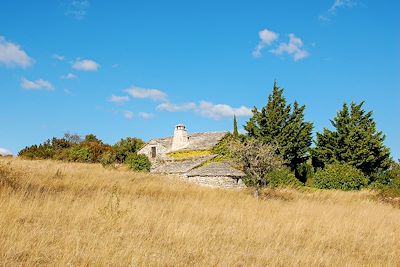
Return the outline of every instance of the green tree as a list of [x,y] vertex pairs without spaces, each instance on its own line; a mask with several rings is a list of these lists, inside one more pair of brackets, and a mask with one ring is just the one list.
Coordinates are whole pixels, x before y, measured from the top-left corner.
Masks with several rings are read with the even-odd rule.
[[101,145],[102,141],[101,140],[96,137],[97,136],[93,134],[89,134],[85,136],[84,142],[93,142],[100,143]]
[[324,165],[337,162],[349,164],[360,170],[372,180],[374,176],[380,172],[386,171],[390,166],[391,161],[389,149],[383,145],[385,137],[382,132],[377,132],[376,124],[372,117],[372,111],[366,112],[362,107],[364,102],[357,104],[352,102],[349,108],[346,102],[331,123],[335,130],[332,131],[325,128],[322,133],[317,133],[316,147],[313,152],[313,164],[317,167],[323,167]]
[[118,162],[122,163],[126,161],[127,156],[138,151],[143,147],[145,143],[141,139],[137,138],[131,138],[129,137],[125,139],[122,139],[115,144],[114,148],[116,152],[116,158]]
[[299,176],[297,170],[301,164],[305,163],[309,157],[309,151],[312,141],[312,134],[313,124],[309,122],[304,122],[304,116],[305,106],[301,106],[295,101],[292,108],[291,104],[287,104],[284,95],[284,89],[278,87],[275,81],[272,94],[269,95],[267,105],[260,110],[254,107],[252,118],[245,124],[245,129],[250,137],[253,137],[262,142],[277,147],[277,153],[282,156],[291,170],[296,172],[296,176],[302,180]]
[[238,128],[237,123],[236,115],[234,115],[233,128],[233,137],[236,138],[239,136]]
[[253,138],[248,138],[245,140],[232,139],[229,143],[229,149],[232,156],[232,159],[238,169],[241,169],[246,175],[245,181],[246,185],[254,187],[254,196],[258,198],[259,196],[260,189],[268,185],[269,179],[268,174],[282,168],[284,161],[281,156],[276,154],[276,148],[272,145],[263,143]]

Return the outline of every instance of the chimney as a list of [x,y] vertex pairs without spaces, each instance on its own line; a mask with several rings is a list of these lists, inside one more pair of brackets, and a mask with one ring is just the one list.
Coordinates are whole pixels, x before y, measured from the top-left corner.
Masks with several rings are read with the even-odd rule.
[[188,143],[188,134],[185,125],[181,124],[179,124],[175,127],[171,150],[177,150],[185,147]]

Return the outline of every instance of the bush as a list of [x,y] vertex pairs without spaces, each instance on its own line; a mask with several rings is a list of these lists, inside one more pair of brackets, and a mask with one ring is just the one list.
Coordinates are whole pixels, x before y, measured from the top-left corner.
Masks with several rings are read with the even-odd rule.
[[325,168],[316,172],[313,181],[314,186],[321,189],[329,189],[352,190],[358,190],[367,185],[368,184],[368,180],[361,171],[350,165],[346,164],[335,163],[324,166]]
[[312,165],[308,163],[302,163],[298,165],[295,171],[295,175],[298,179],[300,182],[305,183],[308,181],[312,180],[314,173],[314,169]]
[[68,161],[79,162],[85,163],[86,162],[90,162],[90,153],[88,149],[88,148],[85,147],[75,146],[68,149],[67,158]]
[[281,168],[273,171],[268,174],[266,179],[267,181],[267,186],[272,187],[297,187],[301,185],[299,181],[295,176],[289,169],[285,168]]
[[108,166],[114,163],[115,163],[116,159],[116,155],[114,151],[112,150],[111,150],[104,152],[101,156],[99,161],[104,167]]
[[125,139],[122,139],[113,146],[116,152],[116,160],[121,163],[125,162],[125,161],[128,156],[129,155],[137,152],[143,147],[145,143],[140,139],[136,138],[131,138],[129,137]]
[[147,172],[150,171],[151,163],[147,156],[140,154],[133,153],[128,155],[125,161],[125,163],[131,170],[138,171],[143,171]]
[[383,180],[386,182],[378,181],[373,184],[373,189],[378,189],[380,196],[387,197],[400,197],[400,163],[393,163],[389,171],[384,174],[385,179]]

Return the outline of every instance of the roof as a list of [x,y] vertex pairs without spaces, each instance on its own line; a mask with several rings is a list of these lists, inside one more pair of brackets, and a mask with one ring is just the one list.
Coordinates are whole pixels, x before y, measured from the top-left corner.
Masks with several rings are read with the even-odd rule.
[[188,177],[199,176],[221,176],[238,177],[242,177],[246,175],[241,171],[236,169],[235,169],[225,162],[214,162],[192,170],[187,174]]
[[[214,147],[227,133],[228,132],[211,132],[209,133],[195,133],[188,136],[189,140],[188,141],[188,145],[183,148],[178,150],[179,151],[183,151],[204,150],[208,150]],[[172,145],[172,141],[173,137],[167,137],[169,138],[154,139],[149,142],[149,144],[154,143],[158,143],[165,147],[165,148],[170,149]]]
[[156,165],[150,172],[157,173],[180,174],[186,173],[195,168],[201,165],[215,157],[217,155],[211,155],[209,156],[201,157],[188,160],[182,160],[166,161]]

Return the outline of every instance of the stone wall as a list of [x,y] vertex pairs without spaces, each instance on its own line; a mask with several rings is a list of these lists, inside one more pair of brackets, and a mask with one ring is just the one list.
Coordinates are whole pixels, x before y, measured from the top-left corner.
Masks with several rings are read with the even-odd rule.
[[238,189],[246,187],[245,186],[241,179],[224,176],[195,176],[187,177],[182,178],[187,181],[195,183],[200,185],[207,186],[215,188],[234,189]]

